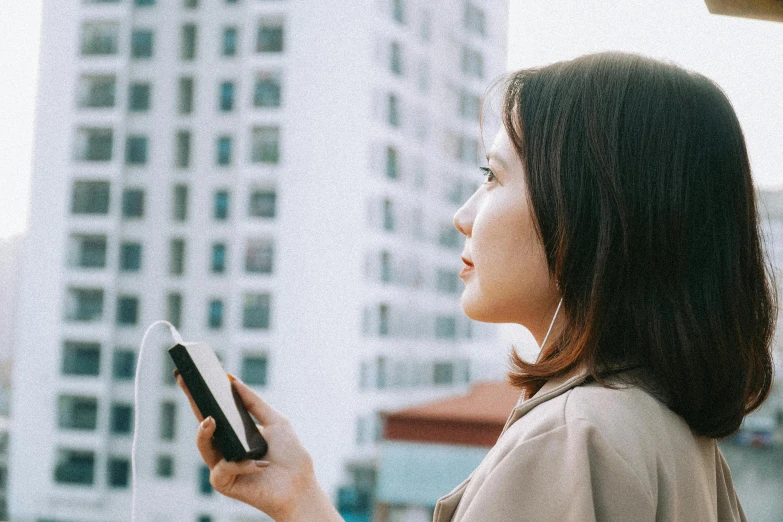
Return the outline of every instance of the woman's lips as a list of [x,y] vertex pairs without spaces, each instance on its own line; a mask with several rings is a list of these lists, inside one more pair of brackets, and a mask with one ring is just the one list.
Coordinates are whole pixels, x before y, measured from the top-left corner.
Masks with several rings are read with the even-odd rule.
[[462,260],[463,261],[465,265],[461,271],[459,275],[459,277],[464,279],[468,274],[472,272],[475,268],[472,262],[463,257]]

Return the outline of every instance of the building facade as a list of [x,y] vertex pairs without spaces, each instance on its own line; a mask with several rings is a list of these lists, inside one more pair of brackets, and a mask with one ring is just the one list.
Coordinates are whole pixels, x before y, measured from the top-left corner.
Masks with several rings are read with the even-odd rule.
[[505,68],[507,12],[506,0],[344,0],[338,4],[307,0],[45,0],[44,10],[29,234],[25,242],[16,337],[8,500],[12,520],[88,522],[130,520],[133,422],[140,430],[137,469],[140,520],[261,521],[265,517],[212,491],[193,443],[196,423],[172,377],[165,334],[152,335],[141,361],[139,416],[134,420],[133,386],[140,341],[148,325],[160,318],[173,322],[186,340],[210,342],[228,370],[242,378],[291,419],[313,459],[320,482],[345,512],[362,514],[357,500],[372,494],[382,425],[378,413],[463,390],[473,378],[496,377],[503,369],[503,346],[497,346],[495,329],[465,319],[459,306],[462,240],[450,221],[454,212],[480,182],[478,112],[484,90]]

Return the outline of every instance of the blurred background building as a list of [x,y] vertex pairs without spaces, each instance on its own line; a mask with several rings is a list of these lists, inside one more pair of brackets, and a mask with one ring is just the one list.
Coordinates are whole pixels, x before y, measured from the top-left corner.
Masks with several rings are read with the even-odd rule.
[[452,215],[479,183],[479,102],[488,84],[506,69],[507,1],[345,0],[339,3],[276,0],[45,0],[44,5],[30,221],[23,255],[15,355],[9,503],[14,521],[128,521],[130,512],[131,446],[134,421],[139,423],[140,520],[263,521],[259,513],[213,493],[193,443],[196,423],[171,375],[167,334],[152,335],[142,359],[140,413],[134,420],[133,383],[140,341],[149,323],[168,318],[187,339],[209,341],[228,368],[289,416],[313,456],[319,479],[347,516],[366,521],[373,498],[381,423],[378,413],[464,391],[471,380],[501,376],[504,358],[495,328],[467,321],[459,306],[462,239],[452,225]]

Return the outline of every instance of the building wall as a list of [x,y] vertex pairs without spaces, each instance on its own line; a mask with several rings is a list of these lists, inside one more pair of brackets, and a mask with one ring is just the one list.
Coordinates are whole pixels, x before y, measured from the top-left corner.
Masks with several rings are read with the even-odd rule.
[[[17,333],[9,502],[15,520],[128,520],[131,487],[121,479],[131,451],[131,434],[117,432],[117,409],[133,404],[133,382],[122,371],[121,358],[136,352],[147,326],[157,319],[178,317],[184,339],[208,341],[220,354],[228,371],[242,376],[247,357],[265,357],[266,370],[256,389],[290,418],[313,457],[319,479],[331,496],[354,480],[355,468],[375,467],[380,412],[463,390],[473,374],[485,377],[503,364],[493,348],[495,328],[470,323],[459,308],[461,240],[451,231],[451,216],[479,181],[475,151],[479,138],[474,102],[505,66],[506,4],[498,0],[451,2],[345,0],[336,7],[322,2],[135,0],[66,2],[47,0],[43,8],[42,49],[29,238],[25,246]],[[191,441],[197,425],[170,376],[170,364],[162,350],[171,343],[163,329],[151,333],[141,361],[138,459],[140,515],[149,520],[262,518],[238,503],[201,491],[204,471]],[[74,213],[77,184],[96,181],[109,183],[109,208],[96,214]],[[62,483],[62,458],[64,450],[93,456],[92,476],[82,484]],[[248,241],[269,240],[275,245],[270,274],[248,273],[245,266]],[[269,326],[257,329],[244,326],[247,294],[270,295]],[[279,157],[254,162],[254,128],[279,128]],[[73,320],[78,290],[102,290],[102,313],[92,320]],[[267,73],[281,80],[280,107],[255,106],[256,79]],[[83,43],[89,32],[106,29],[116,37],[116,51],[105,56],[85,55]],[[283,52],[257,53],[260,26],[283,24]],[[251,193],[269,189],[277,194],[273,219],[249,216]],[[65,341],[98,343],[100,358],[74,363],[66,353]],[[83,99],[106,101],[106,91],[84,89],[95,78],[114,81],[114,101],[106,107],[84,107]],[[192,112],[180,109],[180,78],[193,77],[195,89]],[[136,84],[149,84],[149,107],[133,110],[130,89]],[[185,241],[183,270],[171,270],[171,240]],[[127,216],[131,208],[128,190],[144,192],[143,216]],[[236,28],[236,55],[223,56],[224,29]],[[153,32],[151,57],[132,57],[132,42],[143,48],[145,33]],[[196,44],[193,58],[182,55],[187,26],[195,26]],[[216,193],[228,192],[228,216],[215,217]],[[111,156],[101,160],[101,129],[111,129]],[[179,159],[183,132],[190,132],[190,160],[186,166]],[[86,134],[95,130],[96,158],[84,159]],[[223,82],[233,82],[233,106],[221,108]],[[218,158],[222,137],[231,137],[231,154],[224,166]],[[141,266],[134,268],[127,243],[141,244]],[[224,269],[216,274],[214,246],[224,245]],[[171,295],[181,295],[181,312],[173,315]],[[176,199],[186,186],[187,211]],[[87,375],[74,375],[70,365],[78,364]]]

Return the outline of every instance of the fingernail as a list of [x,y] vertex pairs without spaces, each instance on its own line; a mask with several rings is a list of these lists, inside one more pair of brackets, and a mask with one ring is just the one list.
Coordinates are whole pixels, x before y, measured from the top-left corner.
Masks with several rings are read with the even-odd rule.
[[269,461],[261,460],[257,460],[253,463],[258,467],[266,467],[270,465],[270,463]]
[[234,377],[231,373],[227,373],[228,378],[231,382],[235,382],[233,381],[237,380],[235,376]]
[[173,372],[173,376],[174,374],[175,380],[180,374],[180,373],[178,369],[174,369]]
[[209,417],[205,418],[201,423],[201,428],[204,429],[208,428],[208,427],[213,419],[212,418],[210,415]]

